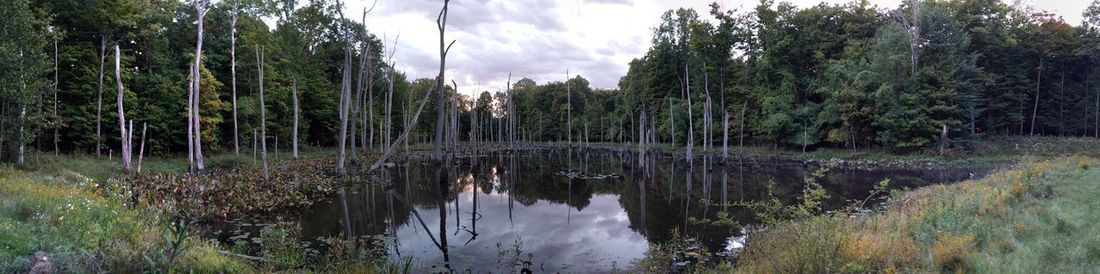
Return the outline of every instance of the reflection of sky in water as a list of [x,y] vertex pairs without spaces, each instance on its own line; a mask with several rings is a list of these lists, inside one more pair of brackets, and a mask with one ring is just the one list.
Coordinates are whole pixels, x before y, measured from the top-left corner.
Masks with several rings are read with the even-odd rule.
[[[500,248],[510,252],[517,238],[522,244],[520,260],[528,260],[527,254],[532,254],[532,269],[536,271],[608,271],[614,267],[625,268],[634,260],[643,257],[648,248],[647,240],[640,234],[631,229],[627,214],[620,204],[618,195],[597,195],[592,197],[590,204],[581,211],[563,204],[540,201],[527,207],[517,202],[513,203],[512,222],[509,221],[507,194],[494,192],[490,195],[478,193],[478,212],[482,215],[477,224],[478,237],[467,245],[463,245],[472,235],[464,230],[471,229],[470,214],[473,204],[473,195],[468,189],[459,194],[461,229],[456,235],[455,230],[454,203],[447,204],[447,235],[452,268],[457,270],[472,269],[494,269],[499,265],[476,265],[500,257],[497,243],[501,244]],[[442,255],[417,222],[411,222],[397,229],[398,248],[402,256],[414,256],[426,266],[442,264]],[[427,226],[433,230],[433,236],[438,237],[439,213],[436,209],[418,208]],[[504,258],[501,263],[506,263],[510,258]]]

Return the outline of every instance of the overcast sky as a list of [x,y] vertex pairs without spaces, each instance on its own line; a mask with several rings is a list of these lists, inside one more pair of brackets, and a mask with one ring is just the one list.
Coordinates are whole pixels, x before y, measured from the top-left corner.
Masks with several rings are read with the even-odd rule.
[[[627,71],[629,61],[643,55],[650,45],[652,30],[659,23],[660,15],[667,10],[682,7],[692,7],[707,19],[710,0],[665,0],[452,0],[446,34],[448,40],[457,40],[448,57],[446,77],[455,79],[462,94],[471,94],[476,86],[485,91],[503,89],[509,72],[513,81],[527,76],[540,84],[566,79],[566,69],[573,75],[579,74],[589,80],[594,88],[616,88],[619,80]],[[390,43],[400,32],[400,39],[394,59],[399,70],[405,71],[411,78],[432,77],[438,73],[439,37],[435,22],[443,0],[380,0],[367,19],[367,28]],[[1065,17],[1066,21],[1077,26],[1081,19],[1081,13],[1088,5],[1089,0],[1033,0],[1031,5],[1037,9],[1047,10]],[[717,0],[724,9],[751,10],[759,0]],[[346,0],[349,17],[358,19],[365,8],[375,0]],[[881,8],[895,8],[901,0],[870,0]],[[800,7],[812,6],[821,0],[790,0]],[[843,3],[851,0],[825,0],[829,3]]]

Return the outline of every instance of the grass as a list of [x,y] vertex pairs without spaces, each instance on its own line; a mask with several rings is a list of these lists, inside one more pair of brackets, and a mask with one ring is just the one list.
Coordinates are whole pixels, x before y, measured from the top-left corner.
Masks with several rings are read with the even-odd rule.
[[736,266],[728,264],[696,268],[693,272],[710,273],[821,273],[828,272],[861,273],[875,272],[884,273],[970,272],[985,273],[1088,273],[1100,268],[1100,226],[1100,215],[1096,211],[1100,202],[1100,170],[1094,169],[1097,159],[1080,156],[1047,160],[1020,165],[1016,168],[991,175],[983,179],[951,185],[940,185],[921,188],[893,199],[883,212],[861,217],[853,217],[843,214],[815,216],[751,230],[745,252],[741,254]]
[[[1100,158],[1100,139],[1087,137],[1041,137],[1013,136],[994,136],[982,139],[955,143],[956,147],[945,151],[942,155],[936,150],[932,148],[904,154],[900,154],[877,148],[862,149],[823,148],[811,149],[805,152],[798,149],[785,149],[772,146],[750,145],[741,148],[732,142],[728,152],[731,157],[742,155],[752,158],[762,159],[775,158],[819,162],[839,160],[849,165],[879,165],[916,166],[1017,163],[1024,159],[1049,159],[1077,155],[1082,155]],[[684,153],[684,146],[661,143],[650,145],[648,150],[679,155]],[[605,143],[591,143],[590,147],[637,150],[637,144]],[[720,144],[704,151],[699,144],[693,150],[696,155],[708,154],[720,156],[723,152]],[[566,146],[562,141],[552,143],[535,143],[544,146]]]
[[[1100,170],[1095,169],[1100,142],[1086,138],[1015,138],[991,139],[969,145],[969,151],[953,151],[943,156],[928,151],[899,156],[880,151],[823,149],[805,153],[760,147],[746,148],[747,155],[801,159],[844,159],[869,163],[934,164],[1032,161],[979,180],[954,185],[925,187],[895,198],[883,212],[857,218],[841,215],[816,216],[751,229],[746,250],[735,265],[726,263],[690,269],[699,272],[771,273],[776,272],[1023,272],[1088,272],[1100,268],[1100,226],[1100,214],[1093,213],[1100,205]],[[29,254],[44,250],[58,272],[225,272],[229,273],[317,271],[334,272],[408,272],[411,261],[395,262],[352,243],[332,240],[331,253],[310,257],[300,248],[289,234],[294,229],[267,231],[259,251],[260,260],[246,261],[225,251],[230,249],[200,239],[170,222],[174,215],[154,206],[126,207],[129,200],[100,186],[121,174],[117,161],[85,155],[35,155],[23,167],[0,167],[0,273],[25,271],[30,268]],[[146,158],[146,173],[178,174],[188,167],[183,157]],[[665,247],[651,249],[650,260],[640,262],[638,271],[660,272],[674,254],[674,243],[664,243]],[[208,156],[207,167],[218,168],[255,167],[250,154]],[[305,149],[302,158],[322,158],[334,154],[331,149]],[[662,144],[654,149],[677,154],[680,148]],[[288,152],[277,158],[271,153],[272,162],[291,158]],[[597,144],[617,149],[630,147],[622,144]],[[1085,156],[1066,157],[1081,151]],[[542,147],[561,144],[539,143]]]
[[[121,170],[117,161],[85,155],[34,155],[28,164],[19,166],[0,166],[0,273],[26,272],[32,265],[30,255],[38,251],[46,252],[55,272],[123,272],[267,273],[275,272],[407,273],[412,261],[390,261],[384,253],[362,249],[365,245],[336,238],[328,240],[330,252],[310,256],[299,244],[297,237],[285,237],[294,229],[280,228],[267,231],[267,239],[255,250],[259,257],[234,255],[235,248],[221,245],[203,239],[187,227],[173,221],[178,217],[173,210],[146,203],[133,206],[132,193],[125,193],[128,188],[118,187]],[[187,169],[186,159],[174,158],[146,158],[146,173],[176,176]],[[270,154],[275,176],[281,174],[278,167],[323,161],[333,150],[311,149],[303,151],[302,158],[311,160],[289,162],[290,153],[283,153],[277,158]],[[256,168],[248,157],[229,155],[207,157],[207,167],[238,168],[255,172]],[[289,193],[286,191],[256,190],[255,193]]]
[[157,212],[129,209],[120,200],[102,192],[94,180],[72,172],[46,173],[30,173],[9,168],[0,168],[0,272],[6,273],[23,272],[30,268],[29,255],[37,251],[45,251],[56,272],[93,272],[106,271],[125,272],[186,270],[200,272],[248,272],[253,268],[244,262],[217,254],[215,245],[188,236],[180,243],[191,247],[186,249],[178,249],[179,245],[172,245],[165,236],[171,231]]
[[[117,157],[113,158],[98,157],[94,155],[84,154],[73,154],[55,155],[47,153],[36,153],[27,158],[27,163],[19,168],[31,171],[49,173],[56,173],[68,171],[78,172],[96,181],[102,182],[122,174],[121,160]],[[188,170],[188,160],[182,155],[173,155],[171,156],[151,156],[144,159],[143,173],[182,173]],[[227,153],[206,155],[205,164],[208,169],[230,169],[241,166],[254,166],[259,165],[259,158],[254,160],[250,150],[239,154]],[[336,151],[331,148],[303,147],[300,151],[300,159],[312,159],[328,157],[334,155]],[[268,152],[268,158],[269,162],[287,161],[292,159],[292,154],[288,152],[280,152],[277,158],[274,153]]]

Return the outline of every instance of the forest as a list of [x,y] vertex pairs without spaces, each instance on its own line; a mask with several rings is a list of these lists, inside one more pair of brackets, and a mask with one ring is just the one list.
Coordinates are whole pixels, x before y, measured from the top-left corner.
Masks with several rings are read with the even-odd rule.
[[896,6],[881,6],[867,0],[801,5],[776,0],[757,0],[735,10],[715,2],[706,10],[679,8],[664,11],[643,42],[646,51],[629,62],[615,88],[599,88],[560,59],[560,79],[536,83],[534,75],[508,74],[502,87],[460,86],[447,62],[456,41],[448,32],[448,19],[475,17],[450,9],[464,1],[438,0],[423,5],[436,28],[410,30],[438,35],[438,75],[411,77],[394,53],[408,47],[436,49],[437,44],[413,45],[366,22],[386,0],[368,2],[365,10],[349,10],[349,0],[10,0],[0,15],[0,149],[0,272],[385,272],[521,271],[680,273],[1086,272],[1100,262],[1094,199],[1100,137],[1100,0],[1090,1],[1080,23],[1015,0],[905,0]]
[[[764,1],[751,10],[669,10],[653,32],[650,50],[634,60],[616,90],[592,89],[582,75],[563,74],[562,81],[540,83],[518,76],[510,90],[485,90],[473,99],[447,85],[447,107],[456,108],[458,139],[500,139],[501,121],[509,119],[508,100],[514,98],[517,139],[537,141],[635,142],[643,115],[654,142],[687,144],[689,132],[701,137],[695,144],[719,145],[726,130],[737,143],[792,148],[880,148],[907,153],[939,144],[945,128],[949,146],[966,146],[966,141],[994,135],[1100,136],[1100,90],[1094,81],[1099,39],[1100,5],[1089,8],[1085,22],[1066,22],[1054,14],[1020,9],[997,0],[921,1],[919,6],[877,7],[865,1],[797,8],[791,4]],[[403,121],[435,79],[409,79],[400,71],[390,72],[387,53],[400,45],[388,45],[352,16],[344,17],[333,1],[219,1],[206,13],[200,62],[195,62],[196,10],[192,3],[175,0],[145,1],[19,1],[7,10],[4,78],[0,156],[14,162],[20,148],[59,152],[104,154],[121,151],[113,58],[115,45],[120,49],[123,114],[147,128],[149,155],[179,154],[186,149],[186,114],[191,64],[200,64],[200,98],[198,106],[204,150],[232,153],[251,146],[260,126],[258,51],[264,51],[267,135],[269,142],[293,140],[294,88],[300,103],[300,138],[306,146],[334,146],[337,142],[345,45],[351,45],[352,79],[351,138],[365,148],[381,144],[384,133],[393,139],[405,128]],[[428,140],[438,119],[419,119],[410,139],[416,142]],[[423,117],[436,117],[438,109],[427,107]],[[387,108],[393,130],[385,130]],[[469,134],[477,119],[478,135]],[[262,19],[276,18],[272,27]],[[386,102],[392,77],[393,93]]]

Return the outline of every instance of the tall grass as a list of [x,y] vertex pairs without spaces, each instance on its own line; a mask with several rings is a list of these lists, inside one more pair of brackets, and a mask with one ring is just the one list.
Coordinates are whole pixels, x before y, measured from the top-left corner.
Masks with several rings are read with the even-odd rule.
[[931,272],[1030,273],[1047,272],[1082,273],[1100,269],[1100,230],[1093,224],[1100,223],[1100,215],[1095,212],[1100,205],[1100,171],[1087,168],[1097,161],[1091,158],[1070,157],[1021,165],[1015,169],[994,174],[984,179],[951,185],[939,185],[922,188],[893,199],[885,211],[868,216],[826,215],[772,225],[752,230],[746,248],[733,271],[747,273],[814,273],[837,272],[857,273],[878,272],[894,273]]
[[[192,247],[187,249],[174,249],[168,240],[164,223],[156,212],[126,208],[120,200],[103,193],[94,180],[72,172],[63,172],[56,176],[28,173],[0,167],[0,272],[7,273],[27,271],[30,267],[29,255],[37,251],[45,252],[57,272],[99,272],[103,271],[126,272],[190,270],[201,272],[248,272],[252,268],[243,262],[218,255],[211,244],[194,237],[182,237],[180,242]],[[164,260],[171,251],[179,254],[178,259]]]

